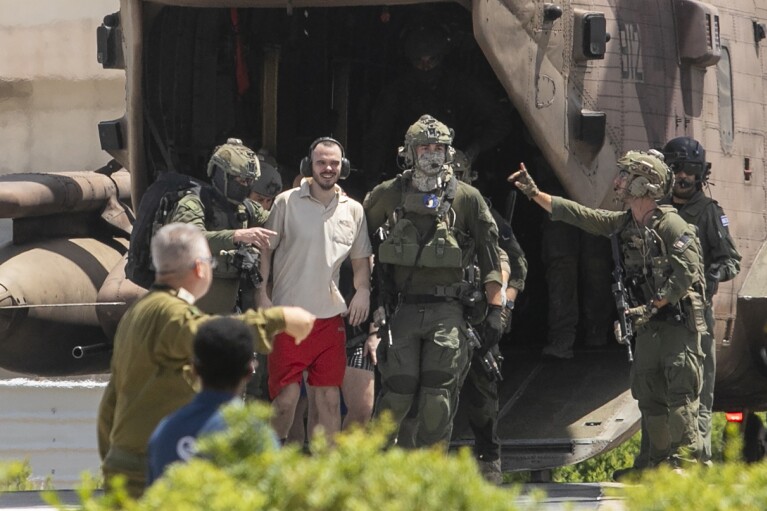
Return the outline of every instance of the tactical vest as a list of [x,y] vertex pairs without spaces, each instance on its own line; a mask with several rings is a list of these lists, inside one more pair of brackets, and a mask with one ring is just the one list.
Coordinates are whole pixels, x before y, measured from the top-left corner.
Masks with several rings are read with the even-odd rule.
[[[457,178],[451,177],[437,193],[413,191],[410,185],[410,171],[405,171],[400,178],[402,189],[402,198],[400,204],[395,210],[387,239],[383,241],[379,249],[378,257],[382,263],[409,267],[442,268],[463,268],[462,250],[456,237],[453,226],[455,213],[451,208],[457,185]],[[430,229],[425,233],[421,234],[416,226],[416,217],[431,217],[433,222]]]
[[[663,215],[676,210],[673,206],[663,205],[652,214],[649,227],[640,226],[629,220],[620,233],[622,255],[625,272],[625,283],[631,298],[632,306],[647,304],[654,298],[673,272],[667,249],[656,229]],[[662,309],[655,319],[681,322],[692,331],[705,332],[704,303],[702,282],[693,282],[692,287],[679,303],[670,304]],[[690,241],[697,243],[696,239]]]
[[632,294],[638,305],[648,303],[655,295],[667,278],[673,271],[663,242],[654,228],[657,223],[656,213],[651,221],[651,227],[638,226],[631,221],[620,233],[622,256],[624,265],[627,288]]

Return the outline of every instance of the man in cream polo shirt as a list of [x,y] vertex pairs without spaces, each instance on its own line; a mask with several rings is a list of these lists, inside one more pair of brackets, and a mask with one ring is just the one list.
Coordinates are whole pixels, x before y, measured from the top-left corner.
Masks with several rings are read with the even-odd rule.
[[[299,304],[317,316],[314,328],[300,349],[296,349],[292,337],[283,334],[275,337],[273,350],[268,359],[269,391],[274,407],[273,426],[279,438],[284,441],[293,422],[303,371],[308,371],[307,381],[315,390],[318,423],[330,439],[340,428],[340,390],[346,365],[344,316],[352,326],[363,323],[368,318],[370,293],[370,257],[372,252],[362,205],[345,195],[336,182],[348,176],[350,166],[340,142],[324,136],[311,143],[308,156],[301,161],[301,173],[304,177],[299,187],[281,193],[275,200],[266,227],[278,233],[270,238],[270,247],[261,253],[261,274],[266,280],[273,265],[273,287],[270,299],[265,285],[260,288],[258,300],[260,308],[274,304]],[[351,258],[355,293],[347,306],[338,288],[340,265],[347,257]]]

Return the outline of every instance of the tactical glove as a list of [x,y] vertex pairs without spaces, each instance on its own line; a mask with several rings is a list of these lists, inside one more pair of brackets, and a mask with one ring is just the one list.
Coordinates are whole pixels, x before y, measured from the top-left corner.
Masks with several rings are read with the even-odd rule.
[[483,354],[495,346],[497,346],[503,334],[504,330],[503,320],[502,316],[504,307],[497,305],[488,305],[488,313],[484,321],[483,336],[483,342],[481,350]]
[[706,298],[710,301],[712,297],[716,294],[721,277],[721,265],[716,263],[711,265],[705,275],[706,293],[707,294]]
[[531,200],[535,197],[540,193],[539,189],[527,170],[524,168],[519,171],[519,175],[516,180],[516,183],[518,183],[518,188],[527,198]]
[[657,308],[651,305],[644,305],[627,309],[626,310],[626,315],[633,319],[635,327],[639,327],[647,323],[657,312]]

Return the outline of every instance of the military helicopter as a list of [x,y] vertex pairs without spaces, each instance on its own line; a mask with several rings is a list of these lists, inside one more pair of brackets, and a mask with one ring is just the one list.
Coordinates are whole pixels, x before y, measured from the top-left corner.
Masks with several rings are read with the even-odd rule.
[[[382,87],[404,70],[401,41],[409,23],[418,18],[437,20],[451,37],[448,80],[461,72],[483,82],[509,110],[512,127],[504,141],[475,161],[496,204],[505,202],[509,189],[503,178],[521,162],[543,158],[570,197],[588,206],[614,208],[612,185],[617,157],[627,150],[660,147],[671,138],[687,135],[702,141],[713,168],[712,192],[729,216],[731,233],[743,258],[740,276],[721,285],[715,303],[717,357],[716,409],[747,413],[767,409],[767,367],[765,329],[767,314],[767,220],[765,216],[765,137],[767,94],[764,72],[766,6],[688,0],[616,1],[599,4],[583,1],[498,0],[439,2],[336,0],[121,0],[119,12],[107,15],[98,31],[98,60],[105,68],[126,70],[125,116],[98,124],[101,147],[115,159],[99,171],[68,174],[19,174],[0,177],[0,216],[13,219],[13,240],[0,248],[0,366],[36,375],[80,374],[107,370],[111,337],[122,310],[144,291],[125,279],[124,258],[134,212],[143,193],[160,173],[172,170],[204,179],[205,164],[213,148],[231,135],[270,152],[287,168],[296,168],[314,137],[331,134],[344,143],[351,162],[364,161],[364,137],[370,126],[370,112]],[[639,412],[628,390],[629,364],[621,347],[593,350],[559,365],[541,363],[539,354],[545,327],[545,303],[534,290],[543,287],[535,246],[541,219],[519,205],[512,222],[531,263],[525,319],[517,319],[506,354],[499,426],[505,470],[531,469],[541,471],[586,459],[621,443],[638,429]],[[455,444],[472,442],[459,417],[456,423]]]

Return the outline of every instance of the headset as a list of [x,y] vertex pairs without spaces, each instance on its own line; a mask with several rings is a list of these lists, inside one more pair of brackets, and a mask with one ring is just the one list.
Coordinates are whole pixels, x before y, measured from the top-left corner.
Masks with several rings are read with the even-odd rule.
[[341,150],[342,155],[341,162],[340,179],[345,179],[349,176],[351,169],[350,161],[345,156],[345,150],[342,144],[332,137],[319,137],[310,144],[308,155],[301,160],[299,168],[300,172],[303,177],[312,177],[312,154],[315,148],[321,143],[326,142],[336,144]]

